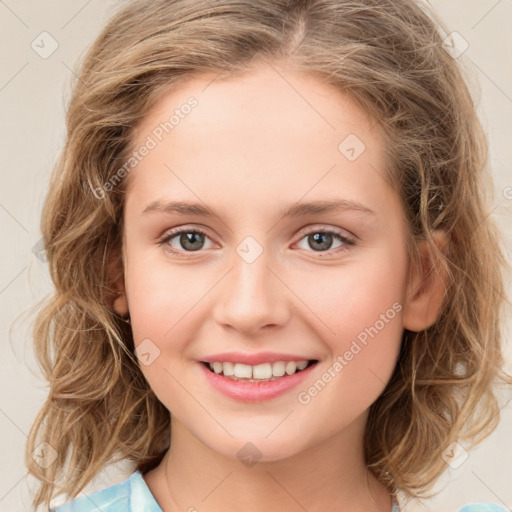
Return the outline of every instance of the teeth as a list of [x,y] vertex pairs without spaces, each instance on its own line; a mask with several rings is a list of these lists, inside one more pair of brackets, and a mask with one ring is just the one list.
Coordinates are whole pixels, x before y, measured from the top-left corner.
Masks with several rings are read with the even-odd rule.
[[302,370],[307,366],[308,362],[309,361],[301,361],[297,363],[297,368],[298,370]]
[[240,378],[251,378],[252,376],[252,367],[249,365],[242,364],[237,362],[234,366],[234,376]]
[[252,377],[255,379],[267,379],[273,376],[272,364],[266,363],[264,364],[257,365],[252,367]]
[[223,372],[224,376],[233,376],[234,374],[234,367],[233,363],[229,362],[224,362],[226,363],[218,363],[222,365],[223,367]]
[[288,362],[280,361],[273,363],[265,363],[253,366],[240,363],[223,362],[217,362],[209,363],[210,369],[217,374],[222,374],[235,380],[265,381],[274,380],[285,375],[291,375],[306,368],[308,364],[307,360],[289,361]]
[[296,372],[297,368],[297,364],[295,362],[291,361],[286,364],[285,370],[288,375],[290,375]]
[[279,377],[284,376],[285,372],[285,363],[281,361],[273,363],[272,372],[273,376]]

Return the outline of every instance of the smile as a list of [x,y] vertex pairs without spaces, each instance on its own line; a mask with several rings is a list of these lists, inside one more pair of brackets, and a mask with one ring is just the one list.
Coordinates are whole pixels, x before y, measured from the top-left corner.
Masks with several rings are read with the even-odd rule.
[[262,402],[282,395],[303,383],[318,365],[318,360],[298,360],[296,361],[276,361],[272,363],[261,363],[253,366],[248,364],[216,361],[210,362],[200,362],[199,366],[205,379],[205,384],[231,399],[244,402]]
[[221,375],[232,380],[251,382],[269,382],[278,379],[287,375],[292,375],[303,370],[316,361],[299,360],[301,361],[278,361],[271,363],[266,363],[255,365],[250,365],[241,363],[223,362],[216,361],[207,363],[210,370],[216,374]]

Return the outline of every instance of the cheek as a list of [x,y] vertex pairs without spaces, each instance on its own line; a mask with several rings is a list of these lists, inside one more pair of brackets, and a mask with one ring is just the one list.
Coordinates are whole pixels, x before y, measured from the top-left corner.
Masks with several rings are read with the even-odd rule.
[[191,281],[190,274],[183,269],[177,268],[172,271],[169,265],[146,262],[141,259],[137,260],[136,256],[132,252],[132,257],[126,268],[126,289],[128,297],[132,330],[140,368],[160,401],[169,408],[170,404],[182,399],[178,382],[182,380],[177,371],[186,348],[188,337],[193,331],[194,318],[193,309],[206,290],[198,289],[197,283]]
[[364,261],[356,261],[352,264],[340,267],[331,274],[316,273],[314,282],[297,283],[297,293],[317,316],[313,320],[318,337],[322,340],[332,362],[325,364],[330,373],[324,377],[329,381],[328,386],[337,397],[343,397],[346,405],[352,404],[356,408],[361,406],[361,401],[367,402],[368,406],[377,398],[389,380],[397,360],[403,333],[402,314],[407,267],[406,251],[397,251],[389,248],[374,252]]
[[136,341],[148,337],[153,337],[157,340],[167,339],[172,336],[175,331],[181,327],[182,321],[193,314],[193,308],[207,291],[208,287],[208,281],[197,281],[197,274],[190,267],[177,265],[170,265],[162,258],[145,259],[135,253],[126,267],[126,286],[129,304],[132,327]]
[[370,252],[361,260],[354,259],[346,264],[335,268],[321,269],[308,277],[303,274],[300,278],[289,276],[293,281],[293,289],[310,311],[315,313],[319,325],[324,325],[321,332],[339,343],[356,337],[367,328],[374,325],[384,315],[394,322],[386,322],[386,326],[391,323],[395,325],[399,324],[400,316],[406,283],[407,259],[405,251],[397,252],[388,247]]

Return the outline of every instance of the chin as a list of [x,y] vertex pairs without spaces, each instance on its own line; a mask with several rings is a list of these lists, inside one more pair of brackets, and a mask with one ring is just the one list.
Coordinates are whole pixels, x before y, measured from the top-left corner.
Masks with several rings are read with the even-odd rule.
[[250,467],[258,462],[271,462],[283,460],[293,456],[306,448],[302,443],[303,439],[295,439],[288,436],[270,435],[270,437],[266,437],[267,434],[257,433],[251,434],[247,432],[245,435],[235,436],[227,441],[224,439],[217,445],[211,442],[206,443],[211,449],[224,456],[231,459],[240,461]]

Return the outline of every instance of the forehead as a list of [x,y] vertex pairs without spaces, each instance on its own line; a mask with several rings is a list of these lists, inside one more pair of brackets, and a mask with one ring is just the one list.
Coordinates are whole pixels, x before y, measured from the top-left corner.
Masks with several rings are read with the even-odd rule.
[[129,193],[141,200],[157,200],[166,194],[177,200],[211,198],[213,193],[239,205],[246,204],[248,198],[261,197],[267,206],[271,199],[281,203],[286,199],[297,202],[302,196],[313,194],[315,199],[327,193],[348,194],[352,200],[365,199],[373,203],[381,201],[385,189],[383,148],[379,129],[363,109],[349,97],[318,78],[268,65],[260,65],[241,76],[220,79],[214,75],[199,75],[161,96],[137,128],[132,139],[132,147],[135,151],[151,141],[151,148],[130,174]]
[[[341,121],[344,128],[351,127],[362,137],[370,130],[373,136],[379,136],[378,128],[370,116],[347,95],[319,77],[269,64],[258,64],[251,67],[243,75],[203,74],[193,75],[184,82],[169,90],[160,92],[150,111],[136,129],[132,140],[143,137],[157,128],[162,121],[167,121],[176,113],[171,130],[174,137],[179,136],[178,125],[185,125],[199,135],[202,127],[211,139],[221,130],[225,135],[232,134],[231,139],[226,139],[226,145],[244,135],[240,130],[242,126],[247,130],[253,128],[252,137],[259,129],[261,137],[278,132],[281,136],[277,142],[283,142],[309,128],[320,136],[327,133],[339,131]],[[198,104],[189,110],[186,104],[193,97]]]

